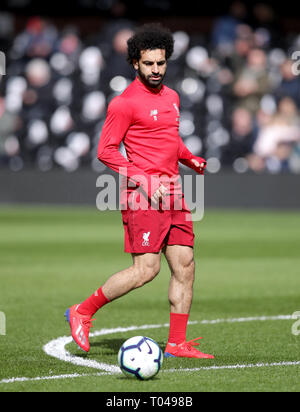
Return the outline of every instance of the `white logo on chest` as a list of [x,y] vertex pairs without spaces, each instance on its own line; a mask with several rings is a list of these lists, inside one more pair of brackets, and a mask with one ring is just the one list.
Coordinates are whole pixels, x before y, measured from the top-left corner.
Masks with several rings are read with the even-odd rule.
[[177,113],[178,118],[177,116],[176,121],[179,121],[180,116],[180,112],[178,107],[176,103],[173,103],[173,105]]
[[157,120],[158,110],[156,109],[152,110],[151,110],[150,114],[151,118],[153,115],[153,118],[156,122]]

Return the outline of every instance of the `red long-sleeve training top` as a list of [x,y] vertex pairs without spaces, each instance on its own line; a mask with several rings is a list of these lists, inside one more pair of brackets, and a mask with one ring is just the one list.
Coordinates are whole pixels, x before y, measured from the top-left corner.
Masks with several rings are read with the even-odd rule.
[[[135,182],[145,190],[149,197],[158,189],[161,180],[160,176],[166,175],[172,178],[178,176],[179,172],[178,161],[199,172],[199,168],[195,167],[190,159],[196,159],[201,163],[206,161],[202,158],[195,156],[187,149],[179,135],[179,96],[175,91],[164,85],[158,90],[146,87],[137,77],[121,95],[114,98],[108,106],[107,116],[103,127],[98,147],[98,159],[113,170],[127,177],[129,182]],[[119,147],[122,140],[126,149],[127,159],[119,152]]]

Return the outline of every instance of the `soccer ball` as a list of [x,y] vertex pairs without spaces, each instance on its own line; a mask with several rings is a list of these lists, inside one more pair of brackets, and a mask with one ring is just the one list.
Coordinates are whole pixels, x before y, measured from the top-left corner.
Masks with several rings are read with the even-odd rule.
[[158,344],[152,338],[141,336],[135,336],[125,341],[121,347],[118,354],[118,363],[122,371],[126,376],[143,380],[149,379],[155,376],[159,371],[162,365],[163,359],[162,352]]

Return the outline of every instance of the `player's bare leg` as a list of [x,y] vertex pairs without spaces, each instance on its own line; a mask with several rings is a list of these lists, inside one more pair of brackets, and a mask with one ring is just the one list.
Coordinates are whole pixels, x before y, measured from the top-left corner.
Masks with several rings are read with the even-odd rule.
[[188,246],[176,245],[170,245],[165,248],[165,255],[171,271],[171,277],[169,287],[169,296],[170,308],[172,313],[183,313],[188,314],[191,308],[193,293],[193,287],[195,275],[195,267],[193,250],[194,249]]
[[170,326],[168,343],[165,350],[165,357],[184,357],[212,359],[214,355],[205,354],[192,347],[199,344],[194,342],[200,338],[186,342],[186,330],[193,297],[193,287],[195,276],[195,268],[193,248],[188,246],[176,245],[170,245],[166,247],[164,252],[171,271],[171,277],[169,286],[170,318]]
[[156,277],[160,270],[161,253],[147,253],[143,254],[132,254],[133,261],[133,265],[128,268],[113,275],[103,284],[102,289],[105,296],[111,301],[120,297],[137,288],[141,287],[145,284],[151,281]]

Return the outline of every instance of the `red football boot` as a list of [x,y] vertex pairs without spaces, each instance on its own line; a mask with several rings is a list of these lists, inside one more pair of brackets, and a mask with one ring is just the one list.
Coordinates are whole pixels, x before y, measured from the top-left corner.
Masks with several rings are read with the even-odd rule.
[[199,351],[193,347],[199,345],[199,343],[195,343],[196,340],[201,339],[201,337],[189,341],[185,341],[179,344],[175,344],[167,343],[167,344],[164,355],[166,358],[169,357],[178,357],[206,359],[214,359],[213,355],[203,353]]
[[89,333],[90,327],[94,327],[91,322],[96,319],[91,319],[90,315],[83,315],[77,312],[78,305],[75,305],[70,308],[66,310],[65,315],[70,325],[72,337],[79,347],[86,352],[89,352],[90,348],[89,341]]

